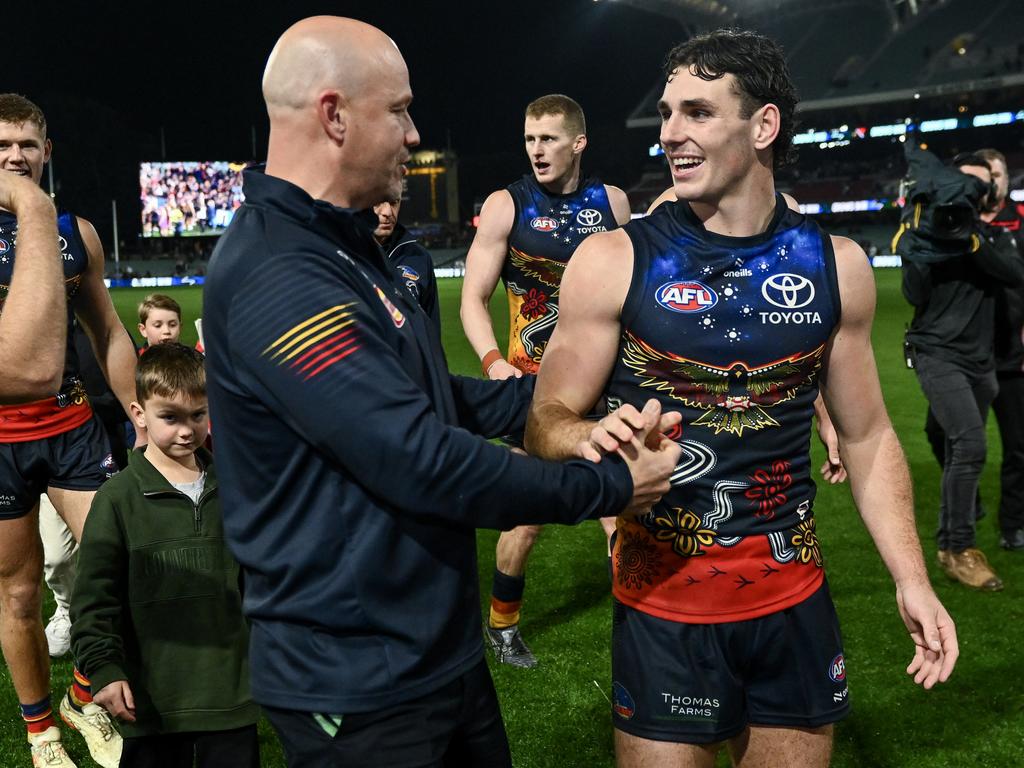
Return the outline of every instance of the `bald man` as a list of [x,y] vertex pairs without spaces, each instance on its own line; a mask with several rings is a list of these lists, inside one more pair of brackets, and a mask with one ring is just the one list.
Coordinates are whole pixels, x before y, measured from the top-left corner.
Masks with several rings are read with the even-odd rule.
[[[66,302],[61,264],[57,242],[56,212],[51,201],[38,185],[14,170],[13,164],[10,172],[0,173],[0,209],[12,212],[17,218],[18,254],[10,284],[0,286],[0,404],[36,401],[59,390],[63,371],[66,340],[66,325],[51,320],[66,313]],[[0,230],[0,265],[10,259],[13,246],[13,234]]]
[[437,329],[406,289],[375,241],[373,204],[399,198],[410,150],[420,139],[408,111],[412,96],[405,62],[393,42],[378,29],[349,19],[316,16],[286,30],[270,54],[263,83],[271,126],[267,167],[245,172],[245,202],[212,257],[204,299],[209,395],[218,428],[218,464],[226,535],[245,573],[245,610],[251,621],[252,690],[278,732],[291,766],[511,766],[510,750],[482,648],[474,527],[510,528],[523,523],[570,523],[649,507],[666,489],[679,452],[658,433],[673,422],[655,407],[636,413],[637,438],[624,457],[556,464],[513,454],[480,438],[522,431],[532,387],[528,379],[488,382],[448,374]]

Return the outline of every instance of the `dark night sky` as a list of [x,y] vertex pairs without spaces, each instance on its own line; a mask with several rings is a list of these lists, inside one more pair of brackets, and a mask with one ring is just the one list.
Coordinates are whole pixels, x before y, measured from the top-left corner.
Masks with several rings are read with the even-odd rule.
[[545,93],[566,92],[581,102],[587,114],[590,141],[584,166],[619,186],[635,182],[644,150],[657,136],[624,129],[625,119],[657,78],[663,57],[684,31],[669,20],[607,0],[521,0],[517,2],[376,2],[242,4],[226,3],[50,3],[26,13],[32,22],[20,30],[6,24],[0,89],[21,92],[38,102],[47,114],[55,146],[54,169],[61,203],[94,220],[103,238],[110,242],[110,198],[117,197],[122,241],[137,235],[137,162],[160,159],[160,129],[164,130],[167,160],[252,159],[251,136],[255,128],[257,158],[265,152],[267,128],[259,87],[265,59],[279,34],[297,19],[320,13],[352,16],[376,25],[395,38],[409,65],[415,100],[412,111],[425,147],[443,147],[449,140],[460,157],[463,200],[471,203],[528,169],[521,145],[522,109],[529,100]]

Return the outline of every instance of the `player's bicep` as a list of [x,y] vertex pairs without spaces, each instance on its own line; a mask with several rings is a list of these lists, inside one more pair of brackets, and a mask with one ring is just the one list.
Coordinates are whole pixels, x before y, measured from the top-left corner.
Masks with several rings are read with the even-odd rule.
[[842,312],[839,324],[830,341],[821,380],[823,396],[841,442],[862,439],[876,429],[888,423],[878,378],[877,368],[871,343],[871,330],[875,306],[875,284],[871,266],[861,248],[850,241],[833,237]]
[[514,203],[508,191],[502,190],[489,196],[481,211],[479,226],[467,255],[465,276],[462,291],[463,299],[471,298],[484,303],[488,301],[496,286],[507,254],[508,242],[514,219]]
[[605,185],[609,199],[609,203],[617,223],[621,226],[629,222],[631,218],[631,210],[628,198],[625,192],[621,189],[615,186]]
[[102,244],[92,224],[86,220],[78,218],[79,229],[88,257],[88,265],[82,276],[80,284],[72,301],[72,308],[95,345],[96,341],[105,339],[120,323],[104,281],[104,254]]
[[628,238],[621,230],[588,237],[574,254],[564,274],[559,293],[559,319],[544,354],[534,398],[537,408],[546,403],[558,403],[581,415],[589,411],[602,393],[613,366],[619,342],[621,308],[628,290],[632,271],[632,248]]

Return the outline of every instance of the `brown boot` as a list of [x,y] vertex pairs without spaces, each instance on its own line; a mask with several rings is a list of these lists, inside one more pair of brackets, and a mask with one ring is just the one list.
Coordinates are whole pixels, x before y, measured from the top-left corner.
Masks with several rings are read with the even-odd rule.
[[1003,582],[995,573],[988,563],[984,554],[978,548],[969,548],[959,553],[948,550],[940,550],[938,554],[938,562],[944,573],[952,579],[973,588],[985,591],[998,591],[1003,589]]

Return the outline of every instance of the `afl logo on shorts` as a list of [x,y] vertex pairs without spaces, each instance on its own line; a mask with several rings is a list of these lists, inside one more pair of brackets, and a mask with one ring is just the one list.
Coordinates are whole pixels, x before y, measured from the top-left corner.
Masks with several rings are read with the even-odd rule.
[[419,281],[420,275],[416,271],[409,267],[404,265],[399,265],[399,270],[400,268],[402,278],[408,281]]
[[697,281],[682,281],[680,282],[670,282],[663,285],[657,290],[656,299],[659,305],[674,312],[687,313],[697,313],[705,311],[715,306],[718,301],[718,296],[713,289]]
[[635,704],[630,694],[621,683],[613,682],[613,710],[616,715],[624,719],[631,719],[635,711]]
[[828,672],[830,679],[834,682],[838,683],[845,680],[845,662],[843,654],[839,654],[830,663]]
[[559,224],[557,220],[550,217],[543,216],[534,218],[530,223],[530,226],[534,229],[543,232],[548,232],[553,231],[558,228]]
[[108,479],[119,471],[112,455],[108,453],[102,461],[100,465],[101,469],[105,474]]

